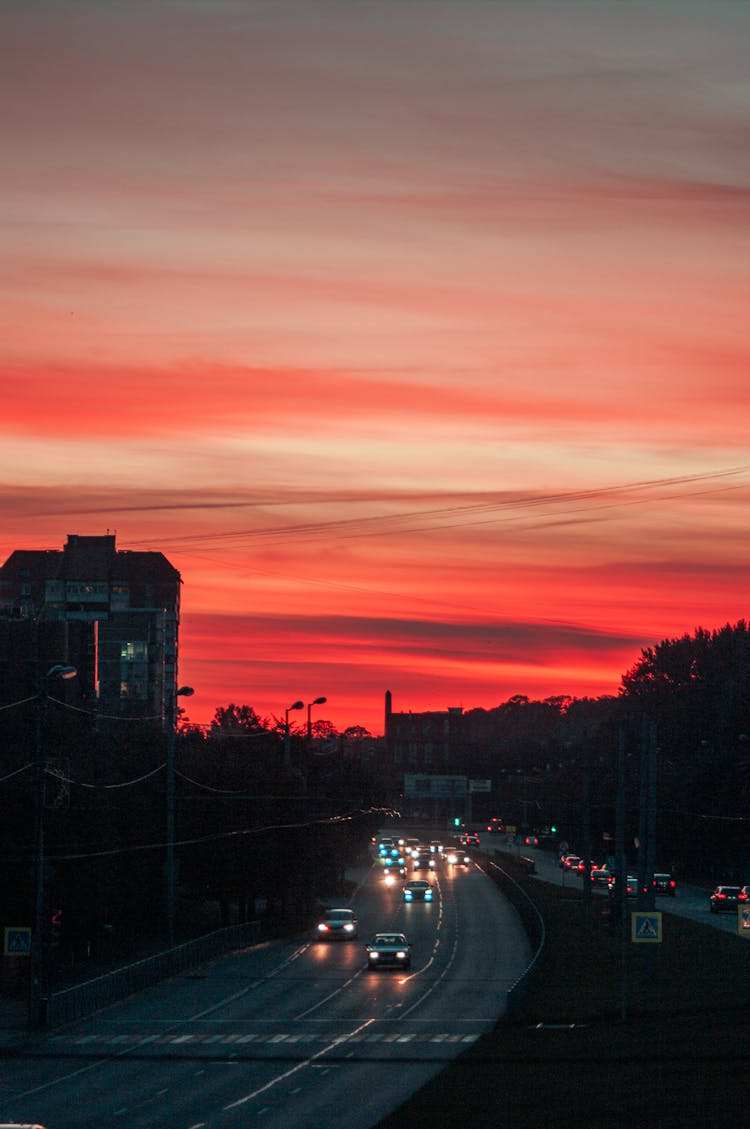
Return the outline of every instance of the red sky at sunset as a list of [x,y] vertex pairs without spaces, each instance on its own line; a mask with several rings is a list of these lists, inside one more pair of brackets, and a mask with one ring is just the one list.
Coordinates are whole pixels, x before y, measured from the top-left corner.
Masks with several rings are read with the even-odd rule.
[[116,532],[118,549],[160,549],[183,576],[180,681],[196,688],[187,712],[192,722],[210,722],[216,707],[236,701],[278,718],[295,699],[329,698],[312,716],[383,732],[383,694],[390,688],[395,710],[493,707],[513,695],[611,695],[644,646],[747,617],[750,480],[748,345],[750,4],[709,0],[621,3],[614,0],[326,0],[6,0],[2,7],[0,90],[6,119],[0,161],[1,286],[0,560],[17,548],[61,549],[68,535]]

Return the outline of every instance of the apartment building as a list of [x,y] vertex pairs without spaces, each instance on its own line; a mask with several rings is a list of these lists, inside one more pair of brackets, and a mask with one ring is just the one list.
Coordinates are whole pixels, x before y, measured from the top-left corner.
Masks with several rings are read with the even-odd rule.
[[118,550],[114,533],[100,536],[69,535],[62,550],[16,549],[0,568],[0,702],[34,693],[43,674],[55,663],[68,663],[77,667],[77,695],[101,716],[145,718],[161,725],[173,706],[176,687],[181,576],[161,552]]

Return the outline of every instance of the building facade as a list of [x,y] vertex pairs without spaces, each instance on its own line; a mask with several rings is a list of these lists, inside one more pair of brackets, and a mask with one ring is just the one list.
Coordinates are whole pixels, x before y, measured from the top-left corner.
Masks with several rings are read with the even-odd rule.
[[69,535],[62,550],[16,549],[0,568],[0,699],[8,701],[34,692],[46,670],[57,662],[73,665],[77,670],[77,695],[103,718],[144,718],[162,726],[174,709],[177,674],[181,576],[161,552],[118,550],[114,533],[101,536]]

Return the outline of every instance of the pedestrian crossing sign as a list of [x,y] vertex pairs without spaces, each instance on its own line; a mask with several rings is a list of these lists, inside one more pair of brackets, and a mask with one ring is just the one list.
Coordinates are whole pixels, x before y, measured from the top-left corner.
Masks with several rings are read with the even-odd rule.
[[662,943],[662,912],[647,911],[649,912],[637,911],[631,913],[631,941],[637,943]]
[[4,927],[4,955],[13,956],[26,956],[30,955],[31,949],[31,927]]

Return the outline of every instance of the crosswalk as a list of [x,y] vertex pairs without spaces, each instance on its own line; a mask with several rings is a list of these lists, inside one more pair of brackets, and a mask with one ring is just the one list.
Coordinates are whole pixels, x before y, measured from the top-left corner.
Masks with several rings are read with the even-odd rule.
[[181,1049],[192,1047],[238,1047],[251,1045],[268,1049],[318,1046],[333,1043],[352,1045],[362,1044],[369,1047],[386,1046],[408,1046],[470,1045],[480,1037],[481,1032],[462,1033],[448,1032],[365,1032],[349,1035],[344,1034],[334,1035],[330,1032],[219,1032],[159,1033],[144,1031],[119,1032],[98,1031],[84,1034],[74,1032],[60,1033],[50,1037],[48,1043],[59,1048],[103,1049],[107,1047],[157,1047]]

